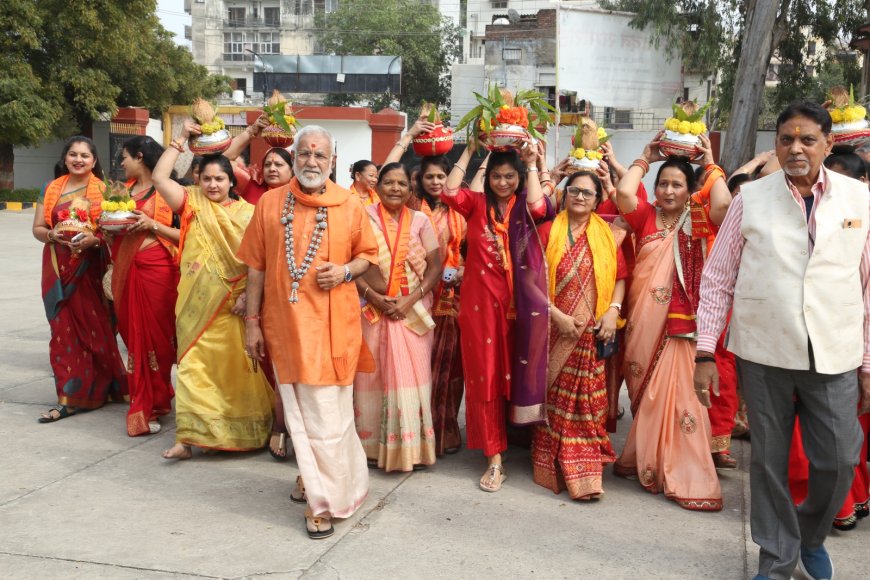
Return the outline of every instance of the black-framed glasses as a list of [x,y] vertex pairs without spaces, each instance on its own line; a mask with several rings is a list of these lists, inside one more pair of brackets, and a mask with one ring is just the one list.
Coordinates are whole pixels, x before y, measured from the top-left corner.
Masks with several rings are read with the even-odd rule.
[[594,199],[597,195],[597,192],[593,190],[580,188],[575,186],[568,186],[565,191],[568,197],[577,198],[581,197],[586,200]]

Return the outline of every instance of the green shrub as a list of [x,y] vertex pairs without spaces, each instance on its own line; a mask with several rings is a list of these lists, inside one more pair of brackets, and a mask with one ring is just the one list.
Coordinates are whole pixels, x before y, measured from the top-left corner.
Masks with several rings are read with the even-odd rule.
[[0,190],[0,202],[6,201],[17,202],[32,202],[34,203],[38,201],[40,190],[38,189],[30,189],[23,188],[11,190],[6,189]]

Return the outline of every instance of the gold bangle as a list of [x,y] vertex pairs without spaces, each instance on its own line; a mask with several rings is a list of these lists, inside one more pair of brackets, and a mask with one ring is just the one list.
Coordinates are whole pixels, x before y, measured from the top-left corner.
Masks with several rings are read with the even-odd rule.
[[370,290],[370,287],[367,287],[364,292],[363,297],[364,301],[366,299],[368,291]]
[[465,176],[466,172],[465,168],[461,167],[458,165],[454,165],[454,169],[459,169]]

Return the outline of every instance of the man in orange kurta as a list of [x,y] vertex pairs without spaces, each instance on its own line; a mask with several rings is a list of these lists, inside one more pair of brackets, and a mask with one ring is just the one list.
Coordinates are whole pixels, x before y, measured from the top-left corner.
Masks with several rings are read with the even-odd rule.
[[328,180],[334,149],[332,136],[322,127],[307,126],[298,133],[293,152],[294,177],[288,185],[268,192],[261,197],[237,255],[249,266],[246,326],[248,356],[262,361],[268,344],[301,476],[290,499],[307,503],[306,524],[310,538],[325,538],[333,533],[331,517],[349,518],[363,502],[368,492],[368,471],[364,452],[354,427],[352,382],[356,371],[373,371],[373,361],[362,340],[359,301],[353,279],[364,273],[377,259],[377,246],[362,204],[351,193]]

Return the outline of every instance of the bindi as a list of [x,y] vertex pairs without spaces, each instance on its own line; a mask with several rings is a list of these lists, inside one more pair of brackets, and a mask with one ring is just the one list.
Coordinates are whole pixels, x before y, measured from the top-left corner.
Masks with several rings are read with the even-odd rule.
[[793,134],[795,137],[799,137],[801,133],[801,129],[800,126],[796,126],[794,130]]

